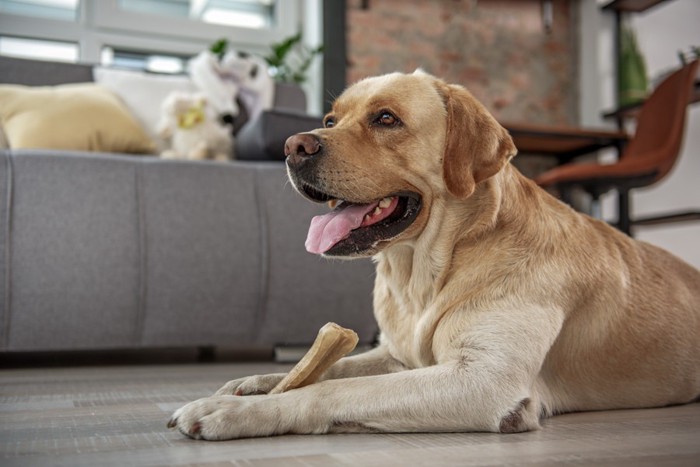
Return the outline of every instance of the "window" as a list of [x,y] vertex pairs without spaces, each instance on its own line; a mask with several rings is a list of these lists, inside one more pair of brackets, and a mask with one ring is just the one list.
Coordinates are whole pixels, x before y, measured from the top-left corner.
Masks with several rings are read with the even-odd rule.
[[[93,22],[98,29],[106,31],[119,31],[123,35],[131,33],[142,36],[143,41],[149,38],[159,38],[193,44],[197,42],[200,50],[221,38],[227,38],[238,49],[253,53],[264,53],[272,43],[279,42],[297,33],[299,26],[299,2],[292,0],[115,0],[107,2],[91,2],[87,4],[93,9]],[[119,48],[136,49],[126,43],[118,44],[103,44]],[[174,46],[162,52],[178,53],[183,51]],[[159,47],[146,47],[146,50],[159,50]]]
[[[117,51],[141,52],[149,55],[187,57],[195,55],[221,38],[227,38],[236,49],[252,53],[266,53],[270,45],[298,33],[299,24],[299,0],[74,0],[0,0],[0,30],[3,36],[78,44],[78,60],[87,63],[100,63],[104,48],[112,48],[114,60],[119,58]],[[49,54],[44,58],[54,58]]]
[[141,0],[119,0],[119,7],[124,10],[147,14],[189,19],[208,23],[256,29],[267,28],[273,26],[275,1],[271,0]]
[[156,73],[180,74],[186,72],[189,56],[182,56],[159,54],[150,54],[145,52],[122,50],[116,50],[110,47],[105,47],[102,52],[100,61],[102,65],[150,71]]
[[70,21],[76,21],[77,15],[79,0],[0,0],[0,13],[12,14],[63,20]]
[[[303,30],[306,36],[318,45],[323,0],[0,0],[0,54],[40,59],[68,61],[143,69],[163,73],[180,73],[186,71],[187,61],[220,39],[227,38],[232,49],[262,56],[268,54],[272,43],[279,43]],[[313,92],[313,109],[322,108],[321,77],[320,67],[312,67],[306,87]]]
[[79,50],[78,44],[74,43],[31,39],[18,38],[14,37],[0,36],[0,54],[5,55],[23,58],[48,59],[65,62],[78,62]]

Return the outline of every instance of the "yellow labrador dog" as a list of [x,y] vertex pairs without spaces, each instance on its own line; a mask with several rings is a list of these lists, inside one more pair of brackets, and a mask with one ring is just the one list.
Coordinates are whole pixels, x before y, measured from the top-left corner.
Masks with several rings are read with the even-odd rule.
[[288,173],[297,190],[312,201],[330,202],[333,211],[313,219],[306,244],[308,251],[334,257],[374,257],[378,268],[373,301],[381,333],[380,345],[370,352],[340,360],[314,385],[277,395],[261,395],[276,385],[284,375],[256,376],[227,383],[216,395],[188,404],[175,413],[169,424],[189,437],[215,440],[289,433],[486,431],[508,433],[537,429],[541,418],[562,412],[663,406],[694,401],[700,394],[700,272],[663,250],[625,236],[604,223],[579,214],[544,192],[508,163],[517,151],[507,131],[462,87],[448,84],[422,72],[406,75],[397,73],[364,80],[344,91],[324,120],[324,128],[290,137],[286,145]]

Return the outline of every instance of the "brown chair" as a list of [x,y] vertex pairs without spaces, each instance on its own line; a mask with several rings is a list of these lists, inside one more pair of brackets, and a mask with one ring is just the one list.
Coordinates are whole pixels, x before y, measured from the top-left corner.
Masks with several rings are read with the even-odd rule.
[[600,209],[599,197],[611,189],[617,189],[619,196],[618,228],[629,235],[632,223],[643,223],[630,221],[630,210],[629,193],[631,189],[650,185],[662,179],[672,168],[680,151],[684,133],[687,108],[692,92],[699,60],[694,60],[669,76],[656,87],[639,111],[635,135],[622,152],[618,162],[608,165],[593,163],[563,165],[546,172],[535,179],[540,186],[558,188],[564,200],[570,199],[571,188],[581,187],[592,196],[594,211]]

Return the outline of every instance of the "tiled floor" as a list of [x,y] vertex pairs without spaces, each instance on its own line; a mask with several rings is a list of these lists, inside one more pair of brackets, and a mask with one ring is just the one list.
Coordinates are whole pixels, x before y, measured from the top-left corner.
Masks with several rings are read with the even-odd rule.
[[252,374],[285,371],[289,366],[264,363],[241,364],[157,365],[0,370],[0,465],[104,466],[109,465],[208,465],[317,466],[340,465],[364,466],[421,465],[589,465],[700,465],[700,404],[656,409],[570,414],[548,419],[539,432],[508,435],[478,433],[436,434],[391,434],[296,436],[216,442],[194,441],[166,429],[165,425],[172,411],[184,403],[210,394],[227,380]]

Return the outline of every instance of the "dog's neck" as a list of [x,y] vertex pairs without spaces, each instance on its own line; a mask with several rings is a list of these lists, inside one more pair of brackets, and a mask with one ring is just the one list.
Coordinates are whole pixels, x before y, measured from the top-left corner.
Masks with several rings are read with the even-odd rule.
[[[462,200],[445,196],[436,198],[430,203],[429,216],[423,230],[416,239],[395,243],[374,257],[377,264],[377,282],[375,286],[375,313],[383,333],[392,334],[391,326],[409,326],[408,335],[414,336],[412,340],[393,344],[396,357],[409,366],[422,366],[434,364],[431,335],[442,318],[441,313],[427,311],[439,304],[441,292],[449,281],[453,262],[464,242],[475,243],[495,228],[501,203],[502,195],[499,188],[501,184],[486,180],[480,184],[470,199]],[[436,309],[449,310],[445,306]],[[392,330],[400,335],[404,332]]]
[[453,260],[455,247],[466,240],[471,239],[475,241],[479,237],[486,234],[495,227],[500,209],[502,195],[499,187],[502,183],[494,183],[491,179],[480,183],[470,198],[463,200],[447,196],[433,200],[429,217],[423,230],[418,238],[407,242],[400,242],[387,248],[375,256],[378,272],[386,277],[401,295],[398,299],[406,302],[407,307],[420,312],[435,296],[442,289]]
[[418,312],[430,303],[444,286],[457,250],[463,248],[469,248],[487,236],[496,236],[499,224],[506,222],[516,222],[526,226],[528,219],[538,214],[534,212],[523,213],[514,202],[517,197],[530,196],[541,198],[542,210],[547,210],[547,195],[522,176],[515,168],[509,165],[493,177],[480,183],[473,194],[467,200],[447,196],[436,199],[432,202],[429,218],[424,229],[416,240],[396,243],[375,256],[378,272],[388,279],[407,306]]

